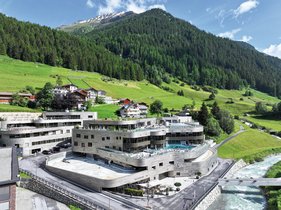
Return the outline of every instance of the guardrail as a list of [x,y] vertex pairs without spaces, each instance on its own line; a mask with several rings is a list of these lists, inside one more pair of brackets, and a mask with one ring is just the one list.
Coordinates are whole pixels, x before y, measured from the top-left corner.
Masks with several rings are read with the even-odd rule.
[[82,197],[67,190],[61,187],[60,186],[50,182],[45,179],[44,179],[33,174],[26,170],[20,169],[19,171],[24,173],[31,177],[31,179],[32,179],[37,182],[44,185],[49,188],[61,194],[62,195],[67,197],[73,200],[81,205],[86,207],[90,209],[96,209],[105,210],[109,210],[110,208],[104,206],[88,200]]
[[[194,210],[205,197],[216,187],[217,187],[218,183],[217,181],[216,183],[215,183],[212,185],[211,186],[201,197],[196,200],[194,200],[196,201],[191,203],[193,204],[186,209],[190,210]],[[229,171],[233,166],[236,162],[234,160],[229,166],[219,177],[219,178],[223,178],[221,177],[225,176],[226,173],[229,172]]]

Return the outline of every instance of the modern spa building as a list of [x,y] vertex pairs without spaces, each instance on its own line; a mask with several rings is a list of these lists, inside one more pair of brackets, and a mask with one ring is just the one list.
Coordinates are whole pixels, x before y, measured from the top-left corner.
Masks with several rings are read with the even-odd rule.
[[152,118],[122,121],[106,120],[95,120],[85,121],[83,127],[73,128],[72,149],[74,154],[87,156],[85,160],[76,159],[73,155],[64,154],[51,157],[47,160],[47,169],[62,176],[67,173],[67,178],[82,185],[98,190],[113,188],[135,183],[141,183],[154,180],[160,180],[166,177],[172,177],[181,176],[185,177],[200,174],[204,175],[211,171],[216,165],[217,161],[217,154],[215,150],[211,148],[209,144],[205,142],[204,129],[199,123],[193,121],[190,116],[172,116],[174,117]]
[[34,113],[25,113],[0,113],[0,147],[7,147],[16,146],[18,155],[23,156],[28,156],[41,151],[50,149],[55,146],[62,143],[67,142],[71,142],[72,134],[72,129],[76,126],[83,126],[83,121],[86,120],[97,119],[97,112],[54,112]]

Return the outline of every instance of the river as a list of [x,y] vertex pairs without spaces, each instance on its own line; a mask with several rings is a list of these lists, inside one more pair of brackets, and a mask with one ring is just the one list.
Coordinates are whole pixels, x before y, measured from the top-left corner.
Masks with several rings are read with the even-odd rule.
[[[261,191],[258,187],[249,187],[233,186],[223,187],[223,192],[218,198],[207,210],[264,210],[266,206],[266,200]],[[273,165],[281,160],[281,154],[277,155],[268,157],[261,162],[258,162],[247,166],[241,169],[235,174],[234,178],[238,177],[245,178],[249,178],[251,177],[256,178],[263,177],[269,168]]]

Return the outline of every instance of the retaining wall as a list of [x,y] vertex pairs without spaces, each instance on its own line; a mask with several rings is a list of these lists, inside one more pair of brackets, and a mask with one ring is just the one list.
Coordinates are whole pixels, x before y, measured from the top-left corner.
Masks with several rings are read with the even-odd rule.
[[30,190],[43,195],[50,198],[60,202],[66,204],[67,206],[72,205],[76,206],[84,210],[91,210],[95,209],[104,210],[108,209],[107,207],[99,205],[93,202],[91,202],[60,187],[45,180],[38,177],[33,176],[32,178],[28,179],[22,179],[20,182],[19,186]]
[[[206,210],[221,194],[221,187],[220,187],[217,182],[209,192],[207,192],[207,195],[205,195],[204,199],[201,200],[194,209],[197,210]],[[242,159],[233,164],[233,165],[221,178],[227,177],[231,177],[240,169],[246,166],[247,165]]]

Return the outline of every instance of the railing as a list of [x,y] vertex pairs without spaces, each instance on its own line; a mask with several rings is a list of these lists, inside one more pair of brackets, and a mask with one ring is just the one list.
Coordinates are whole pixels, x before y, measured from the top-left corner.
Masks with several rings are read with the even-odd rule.
[[65,189],[61,187],[60,186],[50,182],[45,179],[44,179],[33,174],[26,170],[20,169],[20,172],[22,172],[26,174],[32,178],[30,179],[32,179],[37,182],[44,185],[49,188],[57,192],[62,195],[67,197],[73,200],[81,205],[86,207],[90,209],[95,209],[108,210],[109,208],[102,205],[86,199]]
[[[207,195],[218,186],[218,182],[214,183],[199,199],[195,200],[195,202],[192,201],[192,204],[188,206],[188,208],[186,209],[190,210],[194,210],[200,203],[200,201],[201,203],[203,199],[204,200]],[[219,178],[220,178],[224,177],[227,173],[233,166],[235,163],[236,162],[232,162],[226,170],[221,174]]]

